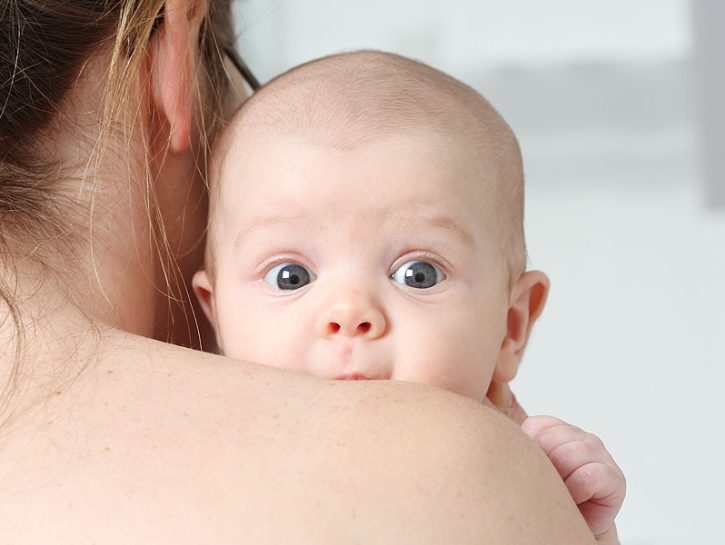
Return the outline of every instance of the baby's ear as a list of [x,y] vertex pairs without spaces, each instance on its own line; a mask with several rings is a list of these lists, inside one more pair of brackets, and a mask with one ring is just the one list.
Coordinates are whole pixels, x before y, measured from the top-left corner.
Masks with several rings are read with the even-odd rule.
[[502,343],[492,381],[500,383],[509,383],[516,375],[525,349],[534,324],[543,310],[546,302],[550,286],[549,278],[541,271],[527,271],[518,278],[511,291],[507,320],[507,331]]
[[194,274],[192,281],[193,290],[196,295],[205,314],[215,331],[216,329],[213,294],[213,287],[208,274],[205,270],[200,270]]

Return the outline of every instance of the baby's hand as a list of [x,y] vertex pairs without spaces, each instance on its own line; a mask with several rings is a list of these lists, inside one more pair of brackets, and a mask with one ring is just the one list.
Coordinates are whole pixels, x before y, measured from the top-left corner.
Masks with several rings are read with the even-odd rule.
[[522,425],[522,430],[537,443],[546,454],[560,475],[595,537],[599,543],[618,543],[614,526],[614,520],[624,500],[626,485],[623,473],[598,437],[550,416],[534,416],[526,419]]

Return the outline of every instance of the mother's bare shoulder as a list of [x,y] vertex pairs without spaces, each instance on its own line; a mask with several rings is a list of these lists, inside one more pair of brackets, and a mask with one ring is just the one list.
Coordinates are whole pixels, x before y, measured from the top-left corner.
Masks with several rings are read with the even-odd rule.
[[190,351],[142,339],[120,337],[104,343],[95,362],[67,392],[52,399],[13,429],[0,453],[0,533],[12,543],[174,543],[407,543],[592,543],[587,529],[555,472],[533,444],[499,415],[459,396],[413,384],[326,382],[272,369]]

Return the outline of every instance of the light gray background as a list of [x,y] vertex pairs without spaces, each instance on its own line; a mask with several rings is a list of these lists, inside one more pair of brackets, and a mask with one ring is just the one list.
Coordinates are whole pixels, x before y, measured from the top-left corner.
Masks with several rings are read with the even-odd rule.
[[623,545],[722,544],[721,516],[725,486],[722,388],[725,380],[725,211],[707,205],[699,168],[695,47],[690,4],[684,0],[448,0],[444,3],[430,0],[250,0],[237,3],[240,50],[262,81],[297,63],[350,48],[381,48],[419,58],[475,86],[504,114],[522,140],[527,178],[527,234],[531,266],[549,272],[553,286],[548,307],[533,338],[514,390],[531,414],[555,414],[600,435],[623,468],[629,483],[628,497],[618,521]]

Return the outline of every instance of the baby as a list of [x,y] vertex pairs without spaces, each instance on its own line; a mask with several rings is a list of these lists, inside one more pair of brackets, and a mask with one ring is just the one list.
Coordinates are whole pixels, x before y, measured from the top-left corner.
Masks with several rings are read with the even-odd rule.
[[[219,348],[226,356],[308,373],[324,379],[344,380],[397,379],[434,385],[488,403],[485,392],[503,389],[516,375],[531,330],[545,303],[550,283],[542,272],[525,270],[526,258],[523,229],[523,172],[518,144],[509,126],[479,94],[462,83],[423,64],[391,54],[361,51],[324,58],[292,69],[263,87],[242,106],[215,145],[210,176],[211,199],[206,268],[195,275],[193,287],[216,333]],[[524,421],[523,430],[536,440],[552,461],[600,543],[618,543],[613,520],[624,498],[624,476],[596,437],[550,417],[534,417]]]

